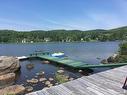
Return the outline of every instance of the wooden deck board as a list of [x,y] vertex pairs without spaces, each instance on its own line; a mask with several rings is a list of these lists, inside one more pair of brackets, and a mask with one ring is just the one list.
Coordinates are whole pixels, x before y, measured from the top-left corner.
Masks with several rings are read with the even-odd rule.
[[83,83],[83,84],[80,82],[76,80],[74,81],[73,81],[63,84],[65,86],[72,91],[74,92],[72,93],[75,93],[77,95],[96,95],[96,94],[86,89],[88,86],[87,85]]
[[50,95],[50,93],[49,93],[45,90],[41,91],[37,91],[37,95]]
[[[52,94],[53,92],[54,94],[55,95],[68,95],[73,94],[73,92],[62,85],[57,86],[53,87],[47,92],[49,92]],[[55,92],[56,93],[54,93],[54,92]]]
[[104,72],[97,74],[100,75],[106,78],[107,80],[107,78],[114,81],[119,82],[123,84],[124,80],[127,75],[127,71],[126,74],[124,71],[123,74],[116,72],[112,71],[112,72],[107,71],[109,72]]
[[[78,79],[78,81],[82,82],[80,83],[85,83],[88,87],[85,89],[92,91],[94,93],[96,94],[94,95],[98,94],[97,95],[99,94],[104,95],[109,95],[111,93],[108,92],[107,91],[107,90],[99,86],[98,86],[89,80],[85,79],[80,79],[82,78]],[[90,90],[93,89],[94,89],[94,90]],[[95,90],[96,89],[96,92]],[[113,94],[111,94],[111,95],[112,95]]]
[[[115,92],[115,95],[118,95],[122,93],[123,94],[123,90],[121,90],[121,87],[120,87],[121,85],[117,85],[116,83],[113,82],[115,84],[112,84],[112,81],[102,81],[100,79],[96,79],[92,77],[91,79],[90,77],[82,78],[83,80],[81,80],[85,82],[86,81],[90,82],[91,83],[97,86],[97,89],[98,87],[101,87],[98,89],[105,90],[105,91],[102,92],[106,92],[109,93],[110,95],[114,95]],[[100,78],[100,77],[99,77]],[[104,80],[104,79],[103,80]],[[85,80],[85,81],[84,80]],[[93,86],[92,87],[93,87]],[[96,88],[96,87],[95,87]]]
[[123,66],[121,67],[120,67],[113,69],[102,72],[88,76],[84,76],[75,80],[64,83],[50,88],[46,90],[42,90],[35,92],[27,94],[28,95],[127,95],[127,90],[122,89],[123,84],[126,76],[127,76],[127,66]]

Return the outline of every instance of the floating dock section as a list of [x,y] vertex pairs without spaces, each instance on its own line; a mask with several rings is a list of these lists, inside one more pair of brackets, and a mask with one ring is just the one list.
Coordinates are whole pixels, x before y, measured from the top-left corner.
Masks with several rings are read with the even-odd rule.
[[32,57],[37,58],[38,58],[51,61],[56,63],[62,65],[70,67],[77,69],[81,69],[92,68],[97,68],[102,67],[100,68],[105,67],[117,67],[127,65],[127,63],[114,63],[110,64],[112,63],[108,64],[93,64],[85,63],[83,62],[70,59],[67,57],[54,57],[47,53],[38,53],[40,54],[36,53],[34,54],[30,54],[30,56],[26,58],[34,58]]

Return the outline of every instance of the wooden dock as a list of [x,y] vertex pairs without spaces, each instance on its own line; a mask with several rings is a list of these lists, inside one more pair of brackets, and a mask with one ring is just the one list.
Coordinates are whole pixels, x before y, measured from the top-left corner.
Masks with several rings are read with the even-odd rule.
[[98,73],[88,76],[84,76],[75,80],[55,86],[51,87],[52,88],[45,89],[38,91],[27,94],[28,95],[127,95],[127,90],[123,89],[122,88],[122,87],[124,83],[124,81],[127,75],[127,65],[125,66],[124,66],[113,69]]
[[47,60],[54,62],[58,64],[66,66],[77,69],[83,69],[90,68],[94,68],[109,67],[117,67],[127,65],[127,63],[114,63],[110,64],[112,63],[108,64],[91,64],[83,62],[70,59],[67,57],[58,58],[60,57],[54,57],[49,54],[45,54],[41,53],[43,54],[39,53],[41,54],[33,54],[30,56],[29,57],[29,58],[34,57]]

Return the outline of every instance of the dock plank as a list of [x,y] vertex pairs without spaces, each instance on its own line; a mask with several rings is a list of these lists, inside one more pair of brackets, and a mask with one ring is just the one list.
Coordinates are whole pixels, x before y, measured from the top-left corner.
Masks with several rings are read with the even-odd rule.
[[87,85],[83,83],[83,84],[80,82],[76,80],[74,81],[72,81],[64,84],[64,86],[65,86],[72,91],[74,92],[72,93],[75,93],[76,95],[80,95],[78,94],[83,95],[96,95],[96,94],[86,89],[88,86]]
[[[85,80],[88,81],[93,84],[96,85],[97,87],[100,87],[101,89],[106,90],[106,91],[103,91],[106,92],[107,91],[108,93],[110,93],[110,95],[114,95],[115,94],[115,95],[123,94],[124,90],[121,90],[121,87],[120,87],[121,85],[119,85],[113,82],[114,82],[109,80],[107,81],[106,80],[104,81],[104,79],[101,80],[101,79],[96,79],[94,77],[86,77],[86,78],[81,78],[84,79],[81,81]],[[99,77],[100,78],[100,77]],[[85,81],[84,82],[85,82]],[[113,82],[113,83],[112,82]],[[114,83],[114,84],[113,84]]]
[[51,94],[46,91],[47,90],[40,91],[42,90],[38,91],[37,90],[37,95],[49,95]]

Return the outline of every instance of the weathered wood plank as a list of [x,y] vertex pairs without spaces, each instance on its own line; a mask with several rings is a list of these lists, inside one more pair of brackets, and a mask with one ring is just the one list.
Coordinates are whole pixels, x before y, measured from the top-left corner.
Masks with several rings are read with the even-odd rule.
[[[104,80],[103,77],[101,80],[101,77],[95,78],[97,77],[86,77],[85,79],[85,77],[81,79],[86,80],[93,84],[95,84],[95,85],[104,89],[109,93],[110,91],[110,94],[114,95],[115,92],[115,95],[123,94],[124,90],[121,89],[121,85],[118,84],[112,81],[108,80]],[[98,78],[99,78],[99,79],[98,80]]]
[[83,95],[81,94],[86,95],[96,95],[96,94],[86,89],[88,86],[84,83],[82,83],[76,80],[69,82],[64,84],[64,86],[65,86],[72,91],[78,95],[78,94]]
[[106,73],[101,73],[97,74],[100,75],[106,78],[114,81],[119,82],[122,84],[123,84],[124,80],[125,77],[119,75],[115,76],[115,72],[114,74]]
[[[92,92],[95,93],[95,95],[97,94],[98,95],[98,93],[102,94],[102,95],[112,95],[110,92],[107,92],[107,90],[92,83],[91,83],[91,81],[88,80],[85,80],[80,78],[80,79],[77,80],[83,83],[87,84],[88,87],[86,88],[88,91],[89,89],[96,89],[97,91],[96,92],[93,90]],[[96,92],[98,92],[98,93],[96,93]],[[91,91],[91,90],[90,90]]]
[[36,92],[38,93],[36,94],[41,95],[52,95],[45,90],[41,90]]
[[61,93],[57,95],[75,95],[75,93],[74,93],[63,85],[62,84],[60,85],[55,87],[52,89],[58,92],[56,93]]

